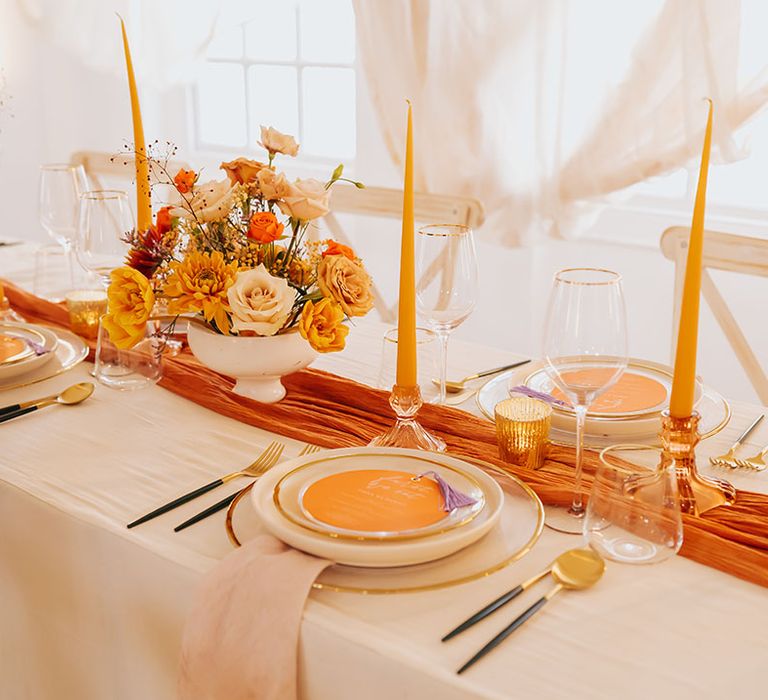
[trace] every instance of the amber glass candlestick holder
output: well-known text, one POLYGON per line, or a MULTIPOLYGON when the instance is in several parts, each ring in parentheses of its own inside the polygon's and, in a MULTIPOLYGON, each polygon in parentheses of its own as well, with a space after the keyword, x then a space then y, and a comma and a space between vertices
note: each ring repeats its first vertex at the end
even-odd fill
POLYGON ((446 450, 446 443, 440 438, 433 435, 423 428, 416 418, 417 414, 423 403, 419 386, 405 387, 394 385, 390 397, 389 402, 396 416, 396 422, 388 431, 376 437, 370 442, 370 446, 403 448, 442 452, 446 450))
POLYGON ((642 500, 644 491, 651 493, 658 488, 658 482, 668 467, 674 466, 682 513, 699 515, 718 506, 731 505, 736 501, 736 489, 728 482, 722 479, 704 476, 698 473, 695 456, 695 448, 700 439, 698 428, 700 416, 695 411, 691 416, 681 418, 671 416, 667 410, 662 413, 661 443, 662 449, 660 464, 655 474, 637 479, 629 488, 638 500, 642 500))

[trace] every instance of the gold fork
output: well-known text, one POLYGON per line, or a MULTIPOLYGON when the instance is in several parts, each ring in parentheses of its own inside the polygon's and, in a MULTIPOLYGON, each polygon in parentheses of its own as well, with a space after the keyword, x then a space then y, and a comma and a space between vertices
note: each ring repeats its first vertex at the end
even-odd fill
MULTIPOLYGON (((209 507, 175 527, 173 531, 177 532, 186 528, 229 506, 232 501, 243 491, 250 488, 255 482, 261 476, 277 462, 276 458, 274 462, 264 467, 262 470, 250 484, 209 507)), ((306 444, 299 454, 301 456, 314 453, 321 449, 315 445, 306 444)))
POLYGON ((744 459, 737 459, 736 462, 740 467, 752 469, 758 471, 764 470, 768 465, 765 461, 765 457, 768 453, 768 445, 766 445, 759 453, 752 457, 744 459))
POLYGON ((744 441, 760 423, 763 419, 765 415, 760 415, 737 439, 728 451, 728 452, 722 455, 714 457, 710 457, 710 463, 714 466, 725 467, 733 469, 743 465, 739 464, 739 460, 735 459, 735 453, 744 441))
POLYGON ((277 462, 284 449, 284 445, 274 440, 252 464, 241 470, 227 474, 156 509, 142 517, 128 524, 128 528, 134 527, 167 512, 196 498, 239 476, 258 476, 277 462))
MULTIPOLYGON (((241 543, 234 531, 234 527, 232 521, 235 510, 238 504, 254 486, 256 482, 254 481, 235 494, 234 494, 228 507, 225 521, 225 525, 230 542, 236 547, 240 547, 241 543)), ((299 456, 315 453, 323 449, 315 445, 307 444, 299 456)))

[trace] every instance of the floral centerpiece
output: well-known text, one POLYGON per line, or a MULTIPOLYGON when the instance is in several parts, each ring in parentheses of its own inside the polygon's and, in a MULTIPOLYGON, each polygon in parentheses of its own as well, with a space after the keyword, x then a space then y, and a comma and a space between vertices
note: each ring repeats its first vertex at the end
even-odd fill
MULTIPOLYGON (((308 231, 316 220, 328 213, 331 187, 342 178, 343 166, 339 165, 326 183, 313 179, 290 180, 273 166, 276 155, 296 156, 299 147, 293 137, 262 126, 260 144, 267 151, 267 163, 241 157, 220 165, 226 177, 201 183, 198 172, 183 169, 172 176, 163 161, 151 158, 153 171, 174 188, 177 201, 158 210, 153 225, 146 231, 135 230, 126 235, 130 250, 125 267, 113 270, 108 291, 109 306, 103 324, 115 346, 130 348, 140 339, 158 301, 165 305, 170 316, 192 315, 208 334, 240 339, 271 338, 288 335, 300 337, 313 351, 323 353, 344 349, 349 319, 365 315, 373 306, 370 275, 352 249, 333 240, 309 240, 308 231)), ((196 349, 190 324, 190 347, 204 363, 209 364, 196 349)))

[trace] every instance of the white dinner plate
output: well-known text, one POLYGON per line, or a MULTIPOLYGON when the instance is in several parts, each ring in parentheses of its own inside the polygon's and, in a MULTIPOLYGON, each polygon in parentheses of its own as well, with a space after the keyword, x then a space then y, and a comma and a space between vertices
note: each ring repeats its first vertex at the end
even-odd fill
POLYGON ((0 392, 31 385, 58 375, 70 369, 86 359, 89 349, 85 342, 78 336, 71 332, 66 330, 49 326, 33 326, 38 330, 43 330, 54 335, 57 342, 54 351, 49 353, 50 359, 45 363, 29 372, 19 376, 0 381, 0 392))
POLYGON ((18 337, 26 342, 31 351, 20 359, 12 362, 0 364, 0 382, 6 382, 14 378, 28 374, 38 369, 52 360, 58 343, 57 335, 50 329, 44 326, 20 323, 0 323, 0 334, 18 337))
POLYGON ((252 492, 252 501, 265 528, 275 536, 297 549, 346 565, 361 567, 394 567, 418 564, 446 557, 474 543, 491 530, 499 518, 504 500, 503 492, 494 479, 477 467, 452 457, 419 451, 388 448, 347 448, 308 455, 276 466, 258 481, 252 492), (332 463, 337 470, 360 468, 363 459, 367 468, 375 469, 422 472, 437 468, 456 469, 469 475, 480 485, 486 503, 473 519, 459 527, 453 527, 416 537, 376 540, 339 537, 337 533, 319 532, 305 525, 314 523, 303 515, 296 501, 297 490, 289 495, 285 505, 290 506, 293 497, 293 509, 278 507, 275 496, 275 488, 283 477, 307 464, 332 463))

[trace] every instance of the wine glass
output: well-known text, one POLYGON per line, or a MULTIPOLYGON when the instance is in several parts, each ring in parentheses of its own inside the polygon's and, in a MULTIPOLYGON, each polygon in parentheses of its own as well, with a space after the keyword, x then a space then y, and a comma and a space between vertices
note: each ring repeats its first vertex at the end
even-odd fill
POLYGON ((59 244, 64 255, 64 263, 67 269, 69 287, 74 286, 74 273, 72 263, 72 250, 76 233, 78 204, 80 195, 89 189, 83 165, 59 164, 45 164, 40 167, 39 190, 39 214, 40 222, 51 238, 59 244))
POLYGON ((133 216, 126 192, 117 190, 96 190, 83 193, 80 198, 75 252, 80 265, 90 272, 97 274, 103 285, 108 287, 110 271, 122 265, 129 250, 128 244, 124 239, 125 235, 134 228, 133 216))
POLYGON ((417 283, 416 287, 418 312, 432 328, 440 340, 440 386, 439 403, 445 404, 448 341, 450 332, 460 325, 472 312, 476 303, 478 283, 478 267, 472 229, 463 225, 442 224, 425 226, 419 229, 415 240, 417 283))
POLYGON ((547 511, 546 523, 551 528, 565 533, 582 534, 584 510, 581 488, 585 423, 588 410, 594 400, 619 380, 628 362, 626 312, 620 274, 608 270, 588 268, 563 269, 555 275, 546 315, 543 346, 544 368, 550 379, 569 399, 576 417, 576 457, 574 495, 570 508, 549 507, 547 511))

